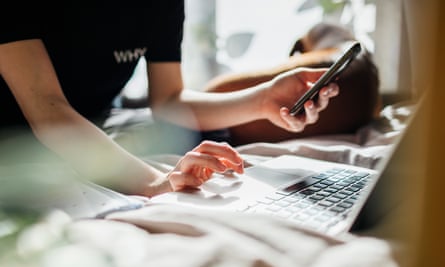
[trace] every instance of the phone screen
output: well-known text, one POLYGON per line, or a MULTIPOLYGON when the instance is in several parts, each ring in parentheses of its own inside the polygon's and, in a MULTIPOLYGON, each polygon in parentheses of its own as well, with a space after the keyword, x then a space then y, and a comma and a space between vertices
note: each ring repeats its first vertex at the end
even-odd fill
POLYGON ((296 102, 290 110, 290 115, 304 114, 304 103, 307 101, 316 97, 321 89, 337 79, 340 74, 361 51, 361 44, 358 42, 354 42, 339 59, 334 62, 334 63, 306 93, 296 102))

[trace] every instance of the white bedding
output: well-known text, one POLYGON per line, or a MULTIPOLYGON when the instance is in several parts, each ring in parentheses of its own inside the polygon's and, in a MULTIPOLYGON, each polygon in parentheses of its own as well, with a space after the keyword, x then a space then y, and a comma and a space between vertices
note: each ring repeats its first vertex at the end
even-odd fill
POLYGON ((285 154, 290 154, 342 163, 374 169, 380 160, 387 155, 387 153, 396 138, 404 127, 409 114, 411 114, 413 106, 401 103, 403 104, 388 106, 382 110, 379 118, 373 122, 361 128, 354 134, 316 136, 311 138, 295 139, 278 143, 253 143, 238 147, 237 150, 241 153, 246 155, 246 161, 250 159, 254 165, 257 160, 261 160, 285 154))
MULTIPOLYGON (((61 211, 55 211, 22 233, 17 245, 20 261, 13 260, 6 266, 80 266, 84 267, 119 266, 182 266, 186 267, 211 266, 314 266, 320 267, 351 266, 398 266, 393 258, 390 244, 384 240, 368 237, 349 236, 340 240, 306 231, 278 219, 259 215, 238 214, 220 211, 186 209, 170 205, 152 204, 138 210, 110 214, 106 219, 74 220, 61 211)), ((257 143, 236 147, 245 156, 247 164, 255 164, 265 159, 284 154, 292 154, 373 168, 385 155, 395 137, 399 134, 410 111, 410 106, 389 106, 383 110, 380 120, 368 125, 353 135, 326 136, 295 140, 278 143, 257 143)), ((177 160, 178 156, 167 155, 150 158, 168 168, 177 160)))
POLYGON ((21 254, 21 266, 41 266, 50 267, 71 266, 75 267, 130 266, 177 266, 181 267, 234 266, 270 266, 285 267, 290 266, 337 267, 352 266, 356 267, 365 266, 392 267, 397 266, 391 254, 391 248, 387 242, 369 237, 350 237, 347 241, 330 238, 306 231, 280 220, 258 215, 250 215, 179 208, 171 205, 152 205, 142 209, 114 214, 103 220, 88 220, 72 221, 64 213, 55 212, 25 231, 18 243, 18 249, 21 254))

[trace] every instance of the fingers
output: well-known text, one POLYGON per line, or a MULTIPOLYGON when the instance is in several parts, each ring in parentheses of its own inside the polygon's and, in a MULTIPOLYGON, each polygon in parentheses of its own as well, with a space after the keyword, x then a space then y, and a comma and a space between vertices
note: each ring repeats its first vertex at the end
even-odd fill
POLYGON ((289 114, 289 109, 285 107, 280 108, 280 115, 283 121, 284 128, 290 131, 295 132, 299 132, 303 131, 306 125, 313 124, 317 122, 319 118, 319 112, 325 109, 328 105, 329 99, 338 95, 339 91, 338 84, 332 83, 327 86, 321 89, 319 93, 319 96, 316 102, 309 100, 304 103, 305 114, 293 116, 289 114))
POLYGON ((317 122, 319 118, 319 113, 327 107, 329 102, 329 99, 339 94, 339 89, 337 85, 333 83, 332 83, 327 86, 321 89, 319 93, 319 95, 316 102, 315 102, 311 100, 307 101, 304 106, 305 107, 306 121, 307 124, 313 124, 317 122))
POLYGON ((179 171, 174 171, 169 174, 168 179, 172 188, 173 191, 178 191, 183 189, 187 187, 197 187, 203 184, 205 181, 202 180, 191 174, 184 173, 179 171))
POLYGON ((319 93, 318 102, 317 100, 316 107, 318 111, 320 111, 324 110, 328 105, 330 97, 331 98, 337 96, 339 92, 339 88, 337 84, 333 83, 332 83, 327 86, 321 89, 319 93))
POLYGON ((210 178, 216 172, 224 172, 230 169, 243 174, 243 161, 239 153, 226 143, 219 143, 211 141, 205 141, 183 156, 173 171, 168 175, 168 179, 173 190, 176 191, 180 190, 186 187, 195 187, 199 186, 210 178))
POLYGON ((194 172, 194 174, 198 176, 202 176, 201 169, 205 168, 210 169, 217 172, 224 172, 228 167, 224 164, 217 158, 211 155, 194 151, 186 153, 186 155, 181 159, 179 168, 182 172, 189 173, 194 172))
POLYGON ((280 126, 292 132, 301 132, 304 128, 306 123, 305 120, 305 115, 298 115, 294 116, 289 113, 289 109, 283 106, 280 110, 280 115, 282 119, 282 122, 280 126))
POLYGON ((315 103, 311 100, 309 100, 304 104, 305 112, 305 122, 308 124, 313 124, 318 120, 319 116, 319 111, 316 107, 315 103))
POLYGON ((243 161, 239 153, 228 144, 224 142, 219 143, 210 141, 204 141, 193 150, 194 152, 198 152, 216 157, 222 164, 228 168, 232 169, 238 173, 243 173, 243 161))
POLYGON ((220 160, 213 156, 198 152, 192 151, 185 154, 184 156, 179 162, 174 170, 168 175, 168 179, 173 190, 176 191, 180 190, 186 187, 198 187, 210 178, 214 172, 224 172, 227 168, 220 160))

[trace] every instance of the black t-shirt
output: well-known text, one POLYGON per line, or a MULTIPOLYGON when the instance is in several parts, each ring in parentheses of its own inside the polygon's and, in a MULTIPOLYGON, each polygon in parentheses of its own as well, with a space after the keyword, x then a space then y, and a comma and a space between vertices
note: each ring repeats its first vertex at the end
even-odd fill
MULTIPOLYGON (((29 6, 29 1, 15 0, 15 6, 2 10, 0 17, 0 44, 21 40, 38 38, 42 39, 53 63, 63 90, 70 104, 81 114, 90 118, 100 115, 110 104, 132 75, 139 58, 144 55, 148 62, 176 62, 181 60, 181 47, 184 16, 184 7, 183 0, 150 0, 140 1, 136 0, 118 1, 92 1, 82 6, 79 2, 69 3, 62 1, 55 5, 47 6, 40 1, 34 1, 34 6, 29 6)), ((0 126, 20 124, 26 123, 22 114, 12 94, 0 75, 0 126)))

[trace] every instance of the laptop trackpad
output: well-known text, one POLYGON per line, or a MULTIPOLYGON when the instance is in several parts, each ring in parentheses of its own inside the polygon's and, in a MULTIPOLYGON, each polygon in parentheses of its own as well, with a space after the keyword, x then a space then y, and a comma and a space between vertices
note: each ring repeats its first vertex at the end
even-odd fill
POLYGON ((307 170, 295 168, 289 169, 276 169, 260 165, 256 165, 245 169, 245 174, 255 179, 277 188, 281 188, 289 186, 297 183, 304 182, 305 178, 315 173, 315 172, 307 170))

